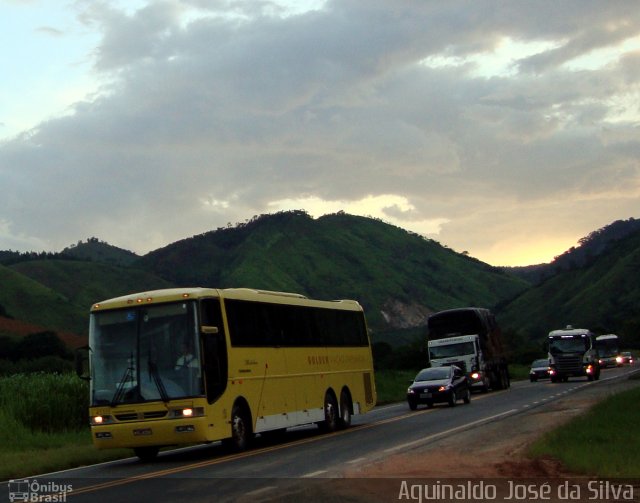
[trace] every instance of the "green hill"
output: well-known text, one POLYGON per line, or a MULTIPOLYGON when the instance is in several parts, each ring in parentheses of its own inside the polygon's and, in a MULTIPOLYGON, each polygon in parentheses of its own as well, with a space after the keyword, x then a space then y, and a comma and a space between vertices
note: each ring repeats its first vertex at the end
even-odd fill
POLYGON ((170 244, 141 257, 92 238, 72 248, 75 254, 0 253, 5 265, 0 265, 0 313, 43 327, 86 334, 88 309, 92 303, 130 292, 177 286, 246 287, 297 292, 320 299, 354 298, 363 304, 375 340, 397 345, 410 343, 421 335, 426 316, 433 311, 471 305, 494 308, 512 347, 542 340, 549 330, 570 324, 585 326, 600 333, 611 332, 624 336, 629 345, 640 345, 640 321, 640 231, 632 232, 633 220, 617 222, 580 240, 587 250, 576 249, 563 254, 563 267, 547 267, 545 280, 535 286, 511 273, 449 249, 436 242, 375 219, 339 213, 314 219, 301 210, 260 216, 234 227, 222 228, 170 244), (566 260, 575 253, 589 260, 566 260), (597 253, 593 253, 593 244, 598 244, 597 253))
POLYGON ((11 266, 11 269, 57 292, 71 304, 82 310, 85 324, 90 306, 95 302, 137 291, 174 287, 173 284, 145 271, 92 262, 64 260, 25 261, 11 266))
POLYGON ((87 260, 115 265, 126 266, 132 265, 139 257, 135 253, 122 249, 101 241, 94 237, 86 239, 86 242, 79 241, 76 245, 72 245, 64 249, 60 254, 62 257, 83 260, 87 260))
POLYGON ((503 267, 504 270, 524 279, 533 284, 537 284, 564 271, 573 270, 580 267, 585 267, 591 264, 603 253, 616 246, 617 241, 624 239, 628 236, 640 231, 640 220, 633 218, 625 220, 618 220, 592 232, 579 240, 579 246, 572 247, 554 258, 551 263, 514 267, 503 267))
POLYGON ((559 272, 539 285, 533 287, 499 310, 498 317, 502 326, 519 332, 531 340, 542 340, 550 330, 564 327, 568 324, 589 328, 598 333, 616 333, 624 338, 626 344, 640 346, 640 258, 640 230, 614 242, 584 266, 559 272))
POLYGON ((314 219, 301 210, 262 216, 234 228, 221 229, 175 243, 144 256, 136 265, 178 284, 221 287, 244 286, 273 290, 291 291, 322 299, 353 298, 361 302, 366 311, 370 326, 377 330, 408 328, 423 324, 428 313, 446 308, 469 305, 492 306, 528 288, 528 283, 500 270, 446 248, 435 242, 378 220, 339 213, 314 219))
POLYGON ((61 293, 42 284, 10 268, 0 265, 0 303, 5 313, 13 318, 26 321, 38 325, 54 329, 78 331, 82 329, 79 322, 84 315, 86 319, 87 308, 83 309, 79 306, 73 304, 61 293))

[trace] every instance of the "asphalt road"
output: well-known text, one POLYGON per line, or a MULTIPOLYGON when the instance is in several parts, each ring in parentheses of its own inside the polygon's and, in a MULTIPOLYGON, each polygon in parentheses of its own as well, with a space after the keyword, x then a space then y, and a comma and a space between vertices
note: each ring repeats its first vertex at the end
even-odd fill
MULTIPOLYGON (((525 414, 552 401, 598 383, 576 378, 564 383, 536 382, 514 382, 509 390, 472 395, 471 405, 460 403, 455 407, 439 405, 432 409, 422 408, 412 412, 405 403, 378 407, 366 415, 353 417, 352 428, 331 434, 320 434, 316 426, 302 427, 289 431, 280 439, 268 441, 258 437, 252 450, 237 454, 228 454, 219 443, 162 452, 155 463, 143 463, 133 458, 28 478, 32 489, 36 489, 42 501, 101 502, 246 501, 269 501, 286 492, 288 488, 307 484, 306 494, 313 494, 314 485, 330 484, 349 468, 365 465, 381 458, 453 436, 462 431, 518 414, 525 414)), ((603 370, 600 382, 613 382, 634 371, 634 367, 603 370)), ((9 500, 9 486, 4 484, 0 491, 0 502, 9 500)))

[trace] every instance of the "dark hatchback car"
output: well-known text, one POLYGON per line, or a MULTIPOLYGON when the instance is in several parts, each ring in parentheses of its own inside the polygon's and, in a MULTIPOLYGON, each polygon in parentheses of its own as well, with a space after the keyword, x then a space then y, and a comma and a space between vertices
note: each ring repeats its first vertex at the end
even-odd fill
POLYGON ((467 404, 470 403, 471 397, 470 387, 467 377, 459 367, 453 365, 451 366, 435 367, 424 369, 419 372, 407 391, 407 401, 411 410, 416 410, 419 404, 425 404, 429 407, 433 407, 434 403, 447 403, 453 407, 460 398, 467 404))
POLYGON ((529 374, 530 381, 534 382, 540 379, 550 379, 551 375, 550 372, 549 359, 537 359, 532 362, 531 367, 529 374))

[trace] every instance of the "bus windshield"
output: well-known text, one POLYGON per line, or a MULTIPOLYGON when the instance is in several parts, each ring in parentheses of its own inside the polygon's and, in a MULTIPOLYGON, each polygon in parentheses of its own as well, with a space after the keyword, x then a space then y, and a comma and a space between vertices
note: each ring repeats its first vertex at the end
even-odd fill
POLYGON ((596 340, 595 345, 598 351, 600 357, 611 357, 619 355, 618 339, 605 339, 603 340, 596 340))
POLYGON ((438 346, 431 346, 429 349, 431 359, 436 359, 460 356, 465 355, 472 355, 475 351, 473 342, 463 342, 465 343, 460 343, 438 346))
POLYGON ((89 338, 92 355, 91 405, 112 405, 158 400, 167 401, 171 399, 203 395, 195 306, 193 302, 179 302, 92 313, 89 338))

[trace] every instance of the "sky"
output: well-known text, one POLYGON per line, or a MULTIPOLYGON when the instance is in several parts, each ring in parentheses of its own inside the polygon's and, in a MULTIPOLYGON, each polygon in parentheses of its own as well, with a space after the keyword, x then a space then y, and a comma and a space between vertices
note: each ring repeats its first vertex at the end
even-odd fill
POLYGON ((617 220, 640 217, 640 11, 636 0, 497 1, 383 0, 0 0, 0 250, 59 251, 91 236, 141 255, 188 237, 278 211, 305 210, 314 217, 339 211, 378 218, 496 266, 548 263, 591 232, 617 220))

